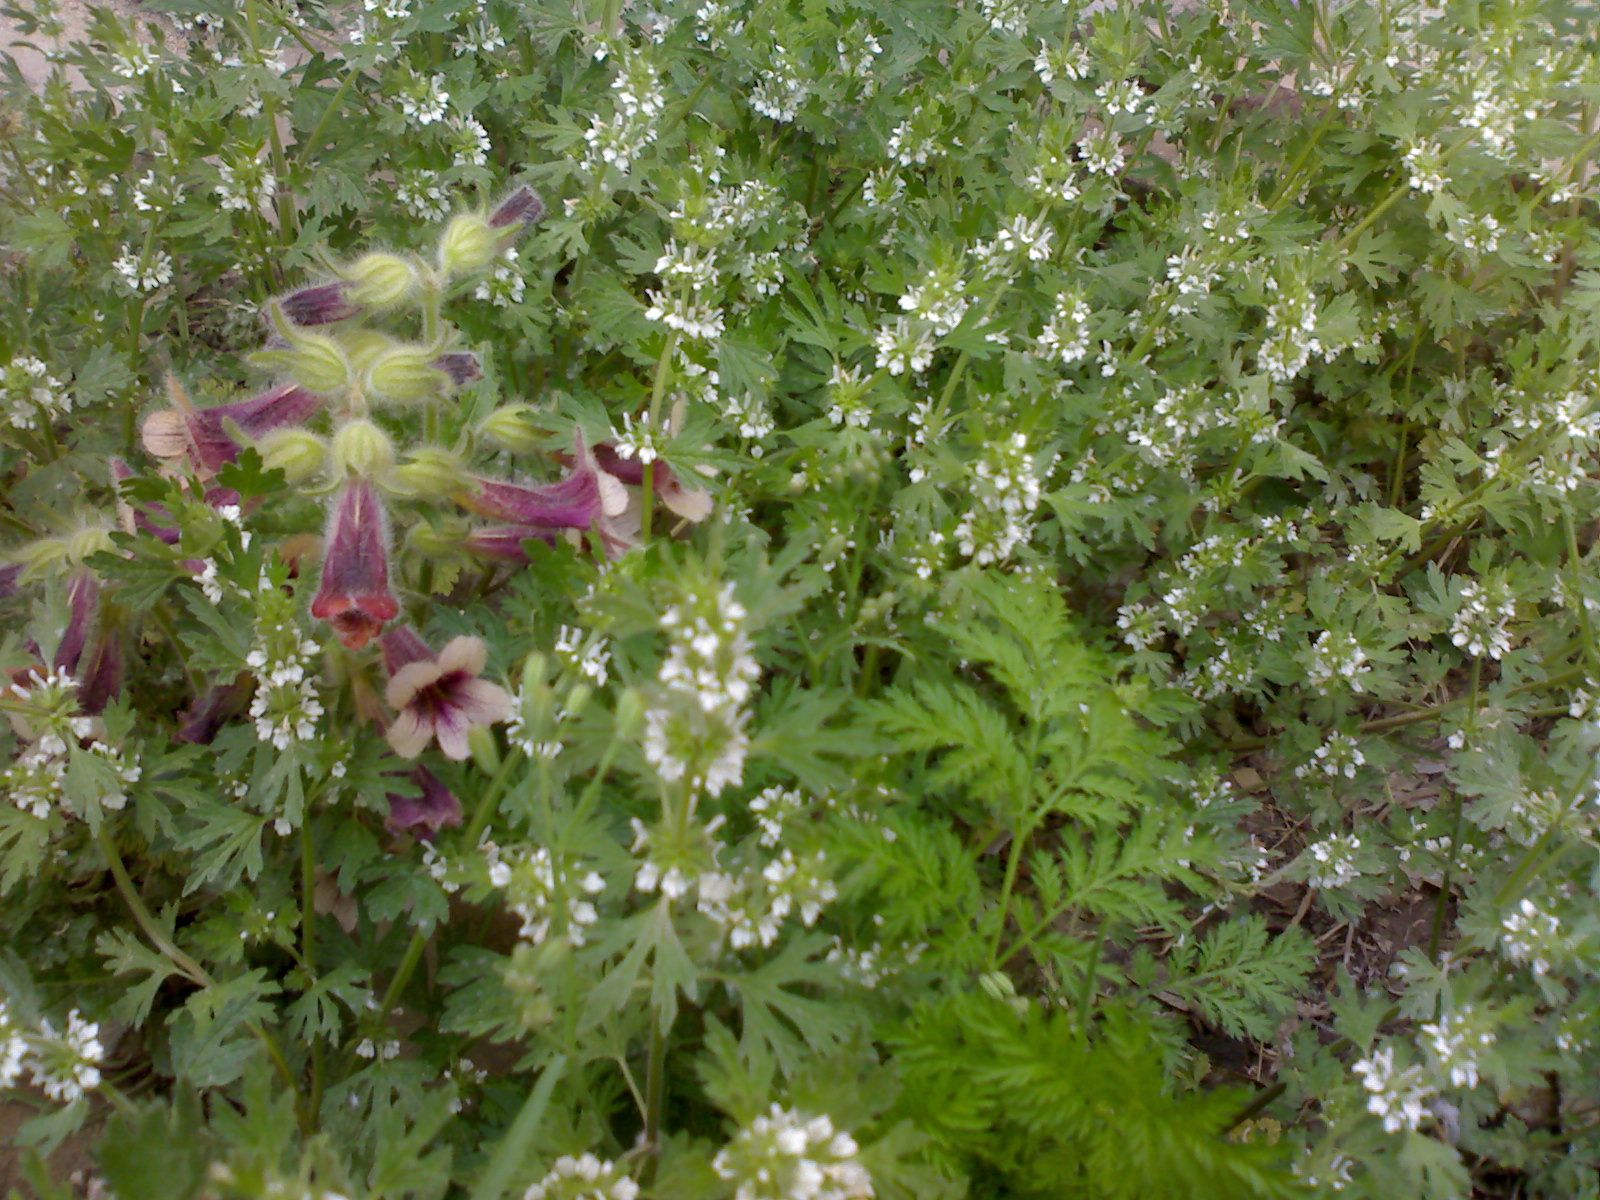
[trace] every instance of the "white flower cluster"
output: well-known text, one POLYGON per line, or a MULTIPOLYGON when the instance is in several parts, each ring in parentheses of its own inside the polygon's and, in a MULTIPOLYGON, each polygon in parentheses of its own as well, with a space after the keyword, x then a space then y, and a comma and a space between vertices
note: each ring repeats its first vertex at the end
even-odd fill
POLYGON ((545 1176, 526 1190, 523 1200, 636 1200, 640 1193, 639 1185, 615 1163, 600 1159, 592 1153, 587 1152, 579 1156, 563 1156, 557 1159, 545 1176))
POLYGON ((1449 183, 1449 178, 1444 172, 1444 162, 1441 147, 1436 141, 1424 140, 1410 143, 1402 155, 1409 185, 1412 189, 1425 194, 1435 194, 1443 190, 1449 183))
POLYGON ((12 359, 0 373, 0 398, 4 399, 6 415, 13 428, 33 429, 41 416, 48 421, 72 409, 72 398, 62 382, 50 374, 44 361, 31 356, 20 356, 12 359))
POLYGON ((660 621, 671 642, 658 676, 662 694, 646 714, 643 749, 646 759, 664 780, 687 779, 713 796, 742 779, 747 737, 748 704, 760 674, 744 624, 746 612, 735 597, 732 583, 716 591, 706 591, 664 611, 660 621))
POLYGON ((582 171, 592 177, 601 176, 607 165, 626 175, 639 154, 653 144, 659 134, 658 119, 664 109, 665 98, 656 69, 642 54, 632 54, 622 63, 612 85, 617 101, 616 111, 609 120, 598 115, 592 117, 590 127, 585 133, 586 152, 581 164, 582 171))
MULTIPOLYGON (((972 468, 971 495, 973 506, 967 510, 953 534, 961 553, 981 566, 1004 562, 1033 535, 1033 516, 1042 496, 1042 473, 1024 433, 1015 432, 1003 441, 989 444, 972 468)), ((1042 472, 1048 473, 1053 461, 1042 472)))
POLYGON ((760 441, 775 431, 776 425, 770 407, 764 399, 755 393, 745 393, 744 395, 727 397, 724 403, 723 414, 734 426, 740 436, 752 441, 749 452, 753 458, 761 458, 765 451, 760 441))
POLYGON ((828 418, 833 425, 864 429, 871 425, 872 409, 867 393, 869 381, 859 367, 845 368, 835 362, 828 383, 828 418))
POLYGON ((15 1087, 26 1070, 34 1084, 50 1099, 62 1104, 74 1103, 100 1084, 105 1050, 99 1038, 99 1026, 84 1019, 76 1008, 69 1012, 66 1029, 58 1033, 48 1019, 41 1020, 37 1032, 28 1030, 13 1016, 5 999, 0 997, 0 1090, 15 1087))
POLYGON ((1369 670, 1367 654, 1353 633, 1325 630, 1319 634, 1310 651, 1307 667, 1307 681, 1315 687, 1324 687, 1336 680, 1342 681, 1355 692, 1360 693, 1364 690, 1361 676, 1369 670))
POLYGON ((765 67, 759 74, 748 94, 751 107, 760 114, 782 123, 792 122, 809 94, 801 64, 782 46, 775 44, 765 67))
POLYGON ((609 665, 611 656, 607 640, 602 637, 586 643, 581 629, 563 625, 559 628, 553 648, 557 656, 591 680, 597 686, 604 686, 609 677, 609 665))
POLYGON ((1354 779, 1359 768, 1365 764, 1366 759, 1354 737, 1341 732, 1332 732, 1316 750, 1311 760, 1295 768, 1295 776, 1303 778, 1317 771, 1327 776, 1354 779))
POLYGON ((214 190, 224 210, 246 212, 258 211, 276 195, 277 179, 260 159, 247 159, 238 163, 223 163, 218 166, 219 181, 214 190))
POLYGON ((1425 1079, 1422 1067, 1416 1064, 1397 1070, 1394 1047, 1382 1047, 1353 1065, 1353 1072, 1361 1077, 1366 1091, 1368 1111, 1382 1119, 1384 1130, 1391 1133, 1418 1129, 1426 1113, 1425 1103, 1434 1092, 1425 1079))
POLYGON ((1316 337, 1317 313, 1314 299, 1309 293, 1289 294, 1280 293, 1279 298, 1268 307, 1266 317, 1267 334, 1258 353, 1258 367, 1276 382, 1291 382, 1303 371, 1312 356, 1323 352, 1322 342, 1316 337))
POLYGON ((876 352, 875 366, 897 376, 910 372, 915 374, 923 372, 931 365, 936 344, 930 329, 921 322, 914 322, 902 317, 879 328, 873 337, 876 352))
POLYGON ((507 247, 497 258, 491 272, 483 277, 476 286, 474 293, 475 299, 492 303, 499 307, 510 307, 521 303, 525 293, 525 280, 518 265, 518 255, 515 247, 507 247))
POLYGON ((998 228, 993 239, 975 242, 969 252, 983 276, 993 279, 1009 277, 1014 271, 1020 259, 1024 257, 1030 262, 1041 263, 1048 261, 1053 251, 1055 232, 1044 217, 1030 218, 1023 214, 1016 214, 998 228))
POLYGON ((1090 339, 1089 323, 1091 311, 1086 299, 1079 291, 1061 292, 1056 296, 1053 313, 1036 340, 1037 353, 1054 358, 1065 366, 1084 360, 1088 351, 1090 339))
POLYGON ((837 898, 837 889, 827 871, 826 856, 820 850, 801 857, 786 848, 760 868, 737 875, 719 871, 704 872, 698 879, 698 910, 724 930, 733 949, 770 948, 781 935, 783 922, 794 913, 808 929, 817 922, 825 906, 837 898))
POLYGON ((324 712, 310 667, 321 646, 303 635, 292 619, 276 620, 266 617, 258 622, 256 642, 244 663, 256 675, 257 685, 249 710, 259 740, 284 751, 293 743, 313 740, 317 735, 317 724, 324 712))
POLYGON ((1307 877, 1308 883, 1313 887, 1324 890, 1339 889, 1359 877, 1361 872, 1357 859, 1361 846, 1360 839, 1352 834, 1336 834, 1306 847, 1306 854, 1311 862, 1307 877))
POLYGON ((720 337, 725 327, 725 314, 712 295, 720 284, 720 276, 713 254, 696 245, 682 245, 674 239, 668 242, 654 269, 665 286, 660 289, 646 289, 649 305, 644 316, 692 338, 709 341, 720 337))
POLYGON ((1475 1088, 1479 1084, 1481 1055, 1495 1046, 1496 1038, 1493 1029, 1470 1005, 1443 1013, 1437 1022, 1422 1024, 1420 1031, 1441 1072, 1447 1075, 1452 1086, 1460 1088, 1475 1088))
POLYGON ((448 111, 450 94, 444 87, 445 77, 441 74, 423 75, 414 73, 400 88, 398 99, 402 111, 408 120, 419 126, 427 126, 443 120, 448 111))
POLYGON ((736 1184, 735 1200, 863 1200, 874 1195, 870 1174, 857 1160, 859 1146, 848 1133, 836 1130, 826 1114, 810 1118, 774 1103, 768 1113, 754 1119, 713 1159, 713 1168, 721 1179, 736 1184))
POLYGON ((947 262, 929 270, 919 283, 908 289, 899 299, 900 308, 925 323, 939 336, 948 335, 959 325, 969 308, 969 301, 965 294, 965 286, 957 263, 947 262))
POLYGON ((398 173, 395 185, 395 197, 411 216, 420 221, 437 222, 449 216, 452 210, 452 203, 441 172, 427 169, 410 169, 398 173))
POLYGON ((1495 578, 1487 581, 1469 580, 1461 586, 1457 610, 1452 620, 1450 635, 1453 645, 1464 649, 1474 657, 1487 657, 1497 660, 1509 651, 1511 644, 1509 626, 1516 616, 1516 600, 1502 579, 1495 578))
POLYGON ((1058 77, 1068 81, 1079 81, 1087 78, 1092 69, 1092 64, 1087 47, 1082 42, 1070 41, 1052 49, 1042 38, 1039 43, 1039 51, 1033 61, 1034 70, 1043 84, 1048 86, 1058 77))
POLYGON ((657 438, 661 435, 646 413, 642 413, 636 418, 631 414, 623 413, 621 428, 612 427, 610 437, 620 457, 627 460, 637 458, 640 463, 647 466, 656 461, 660 453, 657 438))
POLYGON ((130 293, 138 294, 156 291, 171 281, 173 270, 173 260, 165 250, 153 250, 148 259, 134 246, 124 246, 123 251, 112 263, 113 270, 130 293))
POLYGON ((1523 898, 1515 908, 1502 918, 1500 945, 1505 956, 1517 965, 1528 965, 1535 975, 1541 977, 1548 974, 1554 962, 1564 956, 1567 946, 1561 921, 1555 914, 1545 911, 1531 899, 1523 898))
POLYGON ((587 870, 564 855, 557 856, 544 846, 503 851, 495 842, 485 841, 481 847, 487 862, 490 882, 507 893, 507 907, 521 919, 520 935, 536 945, 544 943, 557 922, 570 945, 583 946, 587 930, 599 917, 593 898, 605 890, 605 880, 595 869, 587 870))
MULTIPOLYGON (((41 676, 37 669, 26 680, 13 683, 8 690, 22 705, 13 712, 13 720, 29 742, 17 758, 0 773, 0 785, 17 808, 42 821, 62 803, 71 750, 94 735, 96 723, 78 709, 77 681, 63 671, 50 671, 41 676)), ((141 780, 142 768, 124 755, 123 751, 99 739, 87 744, 99 786, 96 798, 101 807, 120 811, 127 803, 126 786, 141 780)))
POLYGON ((469 114, 455 113, 445 119, 444 141, 451 154, 454 165, 459 168, 470 166, 482 167, 487 163, 492 144, 487 130, 481 122, 469 114))

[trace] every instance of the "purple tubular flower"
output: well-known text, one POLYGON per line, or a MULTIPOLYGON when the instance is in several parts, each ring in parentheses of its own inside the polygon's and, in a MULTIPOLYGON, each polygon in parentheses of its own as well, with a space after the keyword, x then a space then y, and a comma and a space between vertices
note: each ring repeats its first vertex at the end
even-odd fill
POLYGON ((601 469, 628 485, 641 486, 648 470, 655 493, 668 510, 690 521, 697 522, 708 516, 712 507, 710 495, 702 489, 686 487, 670 466, 658 460, 647 467, 634 459, 623 458, 611 444, 603 443, 595 447, 594 454, 601 469))
POLYGON ((205 409, 182 406, 157 412, 148 417, 142 429, 142 440, 146 450, 159 459, 188 458, 199 473, 207 477, 237 459, 241 448, 224 424, 231 421, 246 437, 257 438, 273 430, 305 422, 321 408, 322 399, 291 383, 250 399, 205 409))
POLYGON ((102 631, 102 635, 93 648, 77 676, 79 682, 78 697, 80 706, 87 715, 98 715, 121 691, 124 675, 123 653, 120 639, 109 631, 102 631))
POLYGON ((412 770, 411 777, 420 789, 419 796, 388 795, 389 812, 386 824, 390 831, 398 834, 410 832, 423 841, 431 840, 441 828, 459 826, 462 822, 462 806, 454 793, 424 767, 419 765, 412 770))
POLYGON ((469 551, 490 558, 500 559, 521 564, 528 562, 528 556, 524 549, 524 543, 530 540, 541 540, 553 546, 558 542, 558 534, 556 530, 513 525, 509 526, 501 525, 474 530, 467 536, 466 545, 469 551))
POLYGON ((498 229, 518 224, 525 226, 534 224, 543 219, 546 209, 541 197, 530 187, 525 185, 518 188, 495 208, 489 219, 489 226, 498 229))
POLYGON ((284 314, 295 324, 301 326, 317 326, 345 320, 357 315, 362 311, 362 307, 351 299, 349 285, 339 280, 300 288, 281 299, 284 314))
POLYGON ((69 620, 52 662, 52 668, 75 676, 95 623, 99 608, 100 584, 95 575, 86 568, 80 568, 73 573, 68 592, 69 620))
POLYGON ((460 386, 483 378, 483 371, 477 355, 467 351, 458 351, 444 354, 434 360, 430 366, 447 374, 455 386, 460 386))
POLYGON ((224 725, 244 710, 250 695, 250 687, 234 682, 210 688, 198 697, 182 715, 177 736, 178 740, 186 743, 206 745, 210 744, 224 725))
POLYGON ((565 528, 588 529, 598 520, 619 515, 626 508, 627 496, 621 482, 600 468, 593 455, 588 452, 580 435, 575 451, 573 468, 565 479, 549 485, 522 485, 480 478, 473 480, 473 489, 461 501, 468 509, 488 518, 534 528, 565 528))
POLYGON ((359 649, 380 632, 384 624, 398 616, 401 606, 389 587, 387 518, 381 499, 369 480, 355 479, 346 486, 334 505, 325 549, 320 586, 311 606, 312 617, 328 621, 347 649, 359 649))

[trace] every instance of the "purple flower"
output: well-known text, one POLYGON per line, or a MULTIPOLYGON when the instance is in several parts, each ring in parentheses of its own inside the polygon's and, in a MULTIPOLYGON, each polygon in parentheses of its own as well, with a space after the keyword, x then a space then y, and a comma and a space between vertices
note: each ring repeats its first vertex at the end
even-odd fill
POLYGON ((72 576, 68 589, 68 623, 51 663, 52 668, 72 676, 79 684, 78 700, 83 711, 89 715, 98 715, 122 688, 123 660, 120 640, 106 625, 101 613, 101 583, 88 568, 79 568, 72 576))
POLYGON ((459 498, 469 510, 507 525, 481 532, 473 544, 482 551, 500 557, 521 557, 521 542, 535 538, 554 543, 557 530, 588 530, 599 524, 610 552, 628 543, 614 523, 627 510, 628 496, 622 482, 600 468, 579 437, 572 469, 566 478, 552 484, 526 485, 480 478, 473 479, 470 490, 459 498))
POLYGON ((693 522, 704 520, 712 511, 711 495, 703 489, 687 488, 672 469, 665 462, 657 461, 646 466, 634 459, 623 458, 609 442, 596 445, 594 453, 600 468, 627 484, 638 486, 642 484, 648 470, 655 494, 667 509, 683 519, 693 522))
POLYGON ((314 618, 328 621, 348 649, 359 649, 380 632, 384 624, 398 616, 401 606, 389 587, 387 519, 383 504, 371 482, 355 478, 349 482, 334 504, 325 548, 320 586, 310 608, 314 618))
POLYGON ((225 425, 229 421, 248 438, 257 438, 273 430, 305 422, 321 408, 322 399, 293 384, 283 385, 251 399, 204 409, 193 409, 180 387, 170 384, 175 407, 154 413, 146 419, 141 431, 143 444, 149 453, 161 460, 187 459, 197 473, 206 479, 237 458, 241 448, 225 425))
POLYGON ((411 778, 421 790, 419 796, 388 795, 389 812, 386 824, 389 830, 396 833, 415 832, 415 836, 425 841, 431 840, 441 828, 459 826, 462 822, 462 807, 457 797, 425 767, 418 765, 411 771, 411 778))
POLYGON ((205 745, 210 744, 221 729, 231 718, 243 712, 250 697, 251 689, 248 685, 232 682, 210 688, 195 700, 181 716, 177 739, 182 742, 205 745))
POLYGON ((518 188, 497 206, 489 218, 489 226, 498 229, 515 224, 530 225, 542 220, 547 210, 539 194, 530 187, 525 185, 518 188))
POLYGON ((298 288, 280 300, 284 314, 295 324, 301 326, 316 326, 348 319, 361 313, 362 307, 350 298, 350 286, 340 280, 298 288))
POLYGON ((435 737, 446 757, 459 761, 469 756, 468 735, 472 729, 505 720, 512 713, 512 697, 502 688, 479 678, 486 662, 487 647, 481 638, 460 635, 447 643, 437 656, 409 626, 399 626, 382 637, 384 660, 391 677, 384 698, 397 715, 386 735, 391 746, 401 757, 416 758, 435 737))

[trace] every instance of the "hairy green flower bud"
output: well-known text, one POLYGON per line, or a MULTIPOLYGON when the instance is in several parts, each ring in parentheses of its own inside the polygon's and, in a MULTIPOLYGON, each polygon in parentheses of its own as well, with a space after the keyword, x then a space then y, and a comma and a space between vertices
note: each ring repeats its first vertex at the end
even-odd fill
POLYGON ((351 298, 361 304, 382 308, 400 305, 413 294, 419 282, 415 266, 403 257, 389 253, 375 252, 364 255, 346 270, 346 277, 351 285, 351 298))
POLYGON ((462 488, 467 480, 466 465, 456 453, 443 447, 423 446, 411 452, 408 461, 395 469, 392 480, 404 490, 420 498, 437 499, 448 497, 462 488))
POLYGON ((635 739, 642 729, 646 707, 645 699, 637 688, 629 687, 622 690, 618 698, 615 713, 615 727, 618 735, 626 739, 635 739))
POLYGON ((543 687, 549 665, 548 659, 540 652, 532 652, 525 658, 522 674, 522 692, 524 696, 531 695, 543 687))
POLYGON ((290 482, 299 482, 309 478, 321 470, 327 459, 328 447, 324 439, 304 429, 291 428, 273 431, 259 441, 257 446, 266 467, 281 470, 290 482))
POLYGON ((335 393, 347 387, 351 377, 349 363, 339 343, 326 335, 301 332, 291 341, 291 347, 287 357, 287 369, 293 380, 315 394, 335 393))
POLYGON ((485 774, 491 776, 497 773, 501 764, 501 757, 494 734, 486 726, 475 726, 467 733, 467 740, 474 762, 485 774))
POLYGON ((529 453, 538 447, 538 428, 531 419, 535 411, 529 404, 513 403, 498 407, 479 423, 478 432, 484 439, 496 447, 515 453, 529 453))
POLYGON ((433 349, 412 345, 398 344, 377 355, 365 372, 365 389, 375 399, 397 403, 416 403, 437 395, 449 386, 450 380, 448 374, 431 365, 437 354, 433 349))
POLYGON ((485 217, 476 213, 464 213, 454 217, 441 237, 438 248, 438 259, 441 270, 448 276, 469 275, 483 270, 491 264, 499 252, 504 240, 503 234, 492 227, 485 217))
POLYGON ((65 542, 65 556, 73 562, 80 562, 103 550, 110 550, 112 546, 109 530, 102 528, 84 528, 68 536, 65 542))
POLYGON ((374 478, 386 472, 394 463, 394 450, 390 438, 370 420, 358 419, 347 423, 337 430, 333 438, 332 447, 335 462, 342 471, 361 478, 374 478))

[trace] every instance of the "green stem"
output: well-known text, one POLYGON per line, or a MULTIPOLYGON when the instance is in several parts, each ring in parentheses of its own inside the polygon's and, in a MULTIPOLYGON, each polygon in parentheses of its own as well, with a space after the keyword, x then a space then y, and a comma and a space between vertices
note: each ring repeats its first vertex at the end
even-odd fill
MULTIPOLYGON (((316 980, 315 938, 315 882, 316 854, 310 812, 302 813, 301 839, 301 877, 302 899, 301 926, 301 954, 302 964, 314 987, 316 980)), ((324 1077, 325 1059, 323 1039, 319 1034, 311 1039, 312 1078, 307 1110, 311 1121, 314 1125, 318 1120, 325 1081, 324 1077)))
MULTIPOLYGON (((644 1142, 652 1154, 659 1151, 665 1084, 665 1063, 668 1030, 664 1028, 658 1014, 652 1011, 650 1018, 650 1032, 645 1089, 644 1142)), ((668 903, 664 898, 662 904, 668 903)))
MULTIPOLYGON (((106 824, 102 821, 95 830, 95 840, 106 858, 116 886, 136 923, 160 953, 169 960, 182 975, 201 988, 213 988, 216 982, 203 967, 169 938, 144 903, 132 881, 106 824)), ((295 1078, 281 1047, 271 1033, 258 1023, 251 1021, 249 1029, 263 1044, 286 1086, 293 1092, 298 1092, 295 1078)), ((308 1116, 296 1098, 296 1111, 303 1129, 309 1129, 308 1116)))

